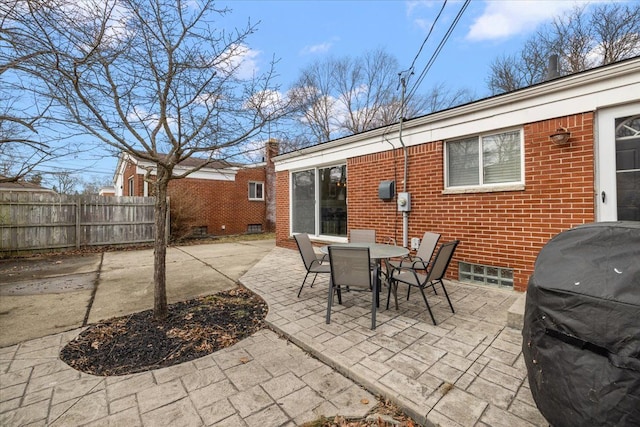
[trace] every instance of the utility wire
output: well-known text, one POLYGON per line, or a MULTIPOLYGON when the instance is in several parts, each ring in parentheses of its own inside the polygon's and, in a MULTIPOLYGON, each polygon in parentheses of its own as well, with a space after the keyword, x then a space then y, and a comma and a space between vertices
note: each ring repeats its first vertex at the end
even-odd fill
MULTIPOLYGON (((460 10, 433 54, 414 85, 408 92, 398 110, 401 115, 409 99, 413 96, 444 45, 469 4, 471 0, 466 0, 460 10)), ((445 0, 428 33, 420 47, 411 64, 410 68, 399 73, 400 82, 399 85, 407 85, 409 79, 413 73, 413 69, 417 60, 421 53, 426 43, 430 37, 448 1, 445 0)), ((383 137, 386 141, 386 136, 395 123, 388 124, 383 134, 383 137)), ((405 119, 401 116, 400 120, 405 119)))
POLYGON ((454 20, 449 27, 445 35, 442 39, 426 65, 425 66, 422 71, 412 88, 409 91, 405 99, 405 103, 413 96, 420 85, 441 51, 453 31, 464 13, 470 2, 470 0, 465 0, 465 2, 456 16, 454 20))
POLYGON ((436 24, 440 17, 447 3, 447 0, 444 0, 444 1, 440 10, 434 21, 432 23, 428 33, 423 41, 408 70, 409 72, 413 70, 415 63, 422 51, 425 45, 432 33, 436 24))

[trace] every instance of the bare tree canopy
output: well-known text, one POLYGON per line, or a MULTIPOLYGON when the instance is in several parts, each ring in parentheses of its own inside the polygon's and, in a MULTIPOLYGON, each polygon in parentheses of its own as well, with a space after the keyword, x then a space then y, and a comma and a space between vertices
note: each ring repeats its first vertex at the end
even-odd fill
POLYGON ((493 95, 511 91, 545 81, 548 76, 549 59, 553 54, 558 56, 558 76, 567 75, 640 55, 640 2, 611 2, 590 6, 586 5, 578 6, 543 27, 525 43, 519 53, 498 57, 492 64, 487 83, 493 95))
POLYGON ((171 179, 183 177, 213 162, 242 151, 245 143, 260 134, 262 127, 287 113, 288 107, 272 84, 273 66, 262 75, 243 68, 243 55, 248 51, 247 40, 257 29, 251 22, 244 28, 226 32, 219 24, 229 10, 216 8, 213 1, 147 0, 46 0, 40 1, 16 0, 11 3, 4 24, 11 28, 6 44, 13 58, 21 58, 21 70, 30 75, 30 93, 48 101, 59 116, 58 122, 89 136, 115 151, 124 152, 153 163, 157 167, 148 171, 146 179, 153 185, 156 197, 155 250, 155 291, 154 314, 161 319, 167 313, 165 266, 167 238, 165 228, 167 186, 171 179), (174 166, 192 156, 206 160, 179 176, 174 175, 174 166))
POLYGON ((13 24, 12 17, 23 11, 19 2, 1 2, 0 8, 0 182, 15 182, 28 179, 41 172, 36 169, 46 161, 63 157, 69 154, 76 148, 71 143, 61 147, 55 146, 60 138, 57 132, 51 132, 55 121, 51 106, 52 100, 40 97, 30 90, 24 90, 28 85, 28 74, 23 67, 32 57, 24 54, 15 45, 19 34, 24 31, 13 24))
MULTIPOLYGON (((396 58, 379 48, 356 57, 329 58, 317 61, 302 70, 291 91, 292 97, 296 100, 298 108, 298 124, 306 136, 301 136, 299 143, 305 145, 327 141, 338 137, 362 132, 399 121, 402 101, 399 76, 400 69, 396 58)), ((427 95, 413 96, 402 111, 406 119, 470 101, 471 97, 466 89, 451 93, 442 83, 434 86, 427 95)))

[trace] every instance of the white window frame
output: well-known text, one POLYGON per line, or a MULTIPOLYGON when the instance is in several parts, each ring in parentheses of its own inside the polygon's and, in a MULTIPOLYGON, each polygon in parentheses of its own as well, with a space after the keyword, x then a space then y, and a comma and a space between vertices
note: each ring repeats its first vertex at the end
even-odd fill
POLYGON ((249 181, 248 186, 248 197, 250 201, 263 201, 264 199, 264 182, 260 181, 249 181), (261 197, 257 197, 254 195, 258 192, 256 191, 258 184, 261 188, 261 197), (253 196, 252 198, 252 185, 254 189, 253 196))
POLYGON ((524 141, 524 132, 522 127, 517 128, 511 128, 498 130, 449 140, 444 142, 443 152, 444 164, 443 166, 445 187, 443 191, 444 194, 451 194, 500 191, 515 191, 524 190, 525 186, 524 141), (520 175, 519 180, 501 183, 483 183, 483 177, 484 168, 483 165, 482 138, 500 134, 513 132, 518 130, 520 139, 520 175), (479 176, 478 179, 479 184, 459 186, 450 186, 449 183, 448 153, 447 144, 469 139, 474 137, 478 138, 478 172, 479 176))
POLYGON ((133 196, 135 188, 134 187, 134 176, 132 176, 128 178, 128 196, 133 196))
MULTIPOLYGON (((321 195, 320 196, 319 170, 329 168, 346 166, 346 162, 341 162, 337 163, 332 163, 324 165, 319 165, 292 170, 290 170, 289 177, 289 231, 290 235, 299 234, 293 231, 293 177, 296 172, 301 172, 313 170, 314 174, 314 234, 309 234, 310 240, 320 240, 326 242, 348 242, 347 236, 342 237, 333 235, 326 235, 320 234, 320 223, 321 219, 319 202, 321 195)), ((347 199, 346 204, 348 211, 348 201, 347 199)))

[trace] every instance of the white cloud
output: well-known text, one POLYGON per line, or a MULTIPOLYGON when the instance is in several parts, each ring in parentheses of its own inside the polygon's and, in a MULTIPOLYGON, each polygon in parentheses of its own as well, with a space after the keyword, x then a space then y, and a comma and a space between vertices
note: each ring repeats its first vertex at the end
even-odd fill
POLYGON ((414 0, 405 2, 406 8, 406 12, 407 16, 411 16, 417 9, 424 8, 431 8, 440 4, 430 0, 414 0))
POLYGON ((413 22, 417 27, 426 32, 428 31, 431 26, 433 22, 434 21, 418 18, 416 18, 413 22))
POLYGON ((217 66, 218 69, 228 74, 233 74, 240 79, 249 79, 258 74, 259 68, 257 59, 260 55, 260 51, 254 50, 243 44, 232 44, 227 51, 220 56, 217 66))
POLYGON ((325 42, 318 44, 304 47, 301 52, 303 54, 319 54, 328 52, 331 48, 333 44, 330 42, 325 42))
MULTIPOLYGON (((134 107, 133 111, 129 112, 127 116, 127 120, 134 126, 138 123, 150 131, 158 126, 159 122, 159 115, 155 113, 149 113, 144 109, 140 107, 134 107)), ((171 130, 177 130, 177 121, 175 118, 167 117, 166 121, 171 130)), ((164 133, 164 128, 160 130, 164 133)))
MULTIPOLYGON (((409 1, 405 2, 406 9, 406 13, 407 17, 411 18, 413 16, 421 13, 421 9, 432 9, 436 6, 441 7, 441 3, 437 3, 431 0, 418 0, 416 1, 409 1)), ((434 15, 428 19, 421 17, 413 18, 413 24, 421 30, 425 32, 429 30, 433 23, 433 18, 436 16, 434 15)), ((429 11, 429 15, 433 15, 431 11, 429 11)))
POLYGON ((578 3, 573 1, 555 1, 523 0, 521 1, 487 1, 483 14, 474 21, 470 28, 466 38, 472 41, 503 39, 512 36, 532 32, 539 24, 550 20, 564 12, 573 8, 578 3))
POLYGON ((288 98, 279 91, 270 89, 270 90, 261 91, 257 92, 250 97, 245 104, 245 108, 259 110, 264 115, 269 115, 281 113, 288 101, 288 98))

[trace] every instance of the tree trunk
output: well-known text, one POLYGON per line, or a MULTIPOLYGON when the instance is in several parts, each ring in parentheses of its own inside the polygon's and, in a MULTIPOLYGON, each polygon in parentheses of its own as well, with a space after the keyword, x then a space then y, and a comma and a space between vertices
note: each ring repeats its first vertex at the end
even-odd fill
POLYGON ((155 237, 154 246, 154 318, 158 320, 162 320, 166 318, 168 313, 166 286, 166 253, 168 236, 166 234, 167 196, 168 181, 169 175, 165 169, 158 167, 156 180, 155 182, 156 198, 154 210, 155 217, 154 228, 155 237))

